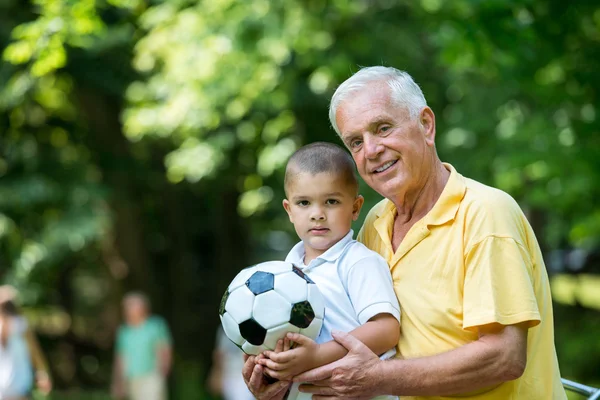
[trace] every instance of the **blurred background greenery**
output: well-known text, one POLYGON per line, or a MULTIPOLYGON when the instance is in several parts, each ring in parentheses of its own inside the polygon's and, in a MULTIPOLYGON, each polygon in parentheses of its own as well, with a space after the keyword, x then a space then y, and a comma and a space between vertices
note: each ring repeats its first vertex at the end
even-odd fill
MULTIPOLYGON (((556 343, 563 377, 600 385, 600 131, 598 103, 600 84, 600 6, 595 1, 529 0, 282 0, 0 0, 0 41, 3 49, 0 70, 0 281, 15 284, 21 291, 23 304, 49 358, 59 398, 102 398, 108 387, 121 295, 132 288, 149 292, 156 312, 168 320, 175 339, 175 369, 170 381, 173 399, 201 399, 218 323, 217 309, 222 291, 238 270, 255 262, 282 257, 297 239, 282 209, 282 165, 298 146, 315 140, 338 141, 327 120, 327 103, 336 86, 361 66, 385 64, 409 71, 419 83, 437 117, 437 147, 442 159, 453 164, 461 173, 511 193, 525 210, 540 240, 552 278, 555 307, 556 343)), ((367 209, 380 197, 364 186, 367 209)))

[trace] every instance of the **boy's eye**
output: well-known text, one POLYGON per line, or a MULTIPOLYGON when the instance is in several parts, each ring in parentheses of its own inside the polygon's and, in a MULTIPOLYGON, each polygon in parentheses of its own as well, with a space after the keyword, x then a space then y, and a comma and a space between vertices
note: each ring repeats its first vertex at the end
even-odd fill
POLYGON ((326 202, 326 204, 331 205, 340 203, 339 202, 339 201, 335 199, 328 199, 326 202))
POLYGON ((308 206, 309 204, 310 203, 306 200, 301 200, 297 202, 297 205, 302 206, 308 206))

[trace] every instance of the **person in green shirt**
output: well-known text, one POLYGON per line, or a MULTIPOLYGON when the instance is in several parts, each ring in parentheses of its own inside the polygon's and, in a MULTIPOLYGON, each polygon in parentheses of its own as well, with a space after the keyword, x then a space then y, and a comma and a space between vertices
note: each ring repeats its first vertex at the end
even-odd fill
POLYGON ((123 304, 125 323, 117 330, 116 351, 114 362, 112 390, 113 396, 118 399, 126 398, 130 400, 167 400, 166 380, 172 364, 172 353, 171 336, 166 322, 159 316, 151 315, 149 299, 141 292, 131 292, 124 297, 123 304))

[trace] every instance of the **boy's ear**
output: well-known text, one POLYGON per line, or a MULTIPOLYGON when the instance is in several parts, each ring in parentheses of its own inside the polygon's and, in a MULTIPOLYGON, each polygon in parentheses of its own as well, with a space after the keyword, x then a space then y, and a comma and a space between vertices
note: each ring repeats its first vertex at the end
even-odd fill
POLYGON ((282 202, 283 207, 287 213, 290 220, 290 222, 294 223, 293 222, 291 211, 291 206, 290 202, 286 199, 285 198, 282 202))
POLYGON ((356 221, 360 215, 360 211, 364 203, 364 198, 362 195, 358 195, 354 201, 353 206, 353 220, 356 221))

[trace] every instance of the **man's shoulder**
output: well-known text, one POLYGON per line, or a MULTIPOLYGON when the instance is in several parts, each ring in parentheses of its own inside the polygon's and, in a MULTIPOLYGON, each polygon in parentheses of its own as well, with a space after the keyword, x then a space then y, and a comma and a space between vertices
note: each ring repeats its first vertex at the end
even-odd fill
POLYGON ((153 327, 151 328, 157 327, 161 327, 167 324, 164 318, 160 316, 156 315, 152 315, 148 317, 147 322, 148 326, 153 327))
POLYGON ((464 178, 466 188, 465 195, 462 202, 463 207, 466 207, 470 212, 489 213, 496 214, 500 211, 511 212, 520 212, 521 210, 518 204, 512 196, 503 190, 490 186, 469 178, 464 178))
POLYGON ((471 236, 471 241, 475 242, 492 235, 499 236, 511 237, 518 241, 522 242, 530 229, 525 215, 515 199, 507 193, 499 189, 484 184, 471 179, 465 178, 467 188, 459 210, 459 217, 465 225, 465 231, 470 233, 466 236, 471 236))

